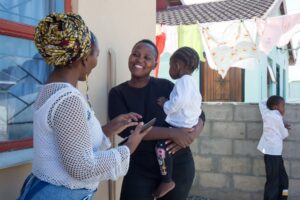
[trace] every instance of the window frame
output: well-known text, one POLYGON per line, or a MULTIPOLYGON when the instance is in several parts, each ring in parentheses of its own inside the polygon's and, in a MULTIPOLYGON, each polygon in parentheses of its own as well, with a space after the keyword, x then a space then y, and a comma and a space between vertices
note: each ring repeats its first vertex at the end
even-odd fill
POLYGON ((280 79, 281 80, 280 66, 277 62, 276 64, 276 95, 279 95, 280 97, 281 93, 281 83, 280 79))
MULTIPOLYGON (((0 19, 0 35, 4 35, 23 39, 33 40, 34 38, 35 27, 30 25, 20 23, 7 20, 3 19, 0 19)), ((8 141, 0 141, 0 153, 2 152, 18 150, 22 149, 31 148, 33 147, 33 138, 31 137, 32 138, 18 140, 8 141)), ((72 12, 72 0, 64 0, 64 12, 72 12)))

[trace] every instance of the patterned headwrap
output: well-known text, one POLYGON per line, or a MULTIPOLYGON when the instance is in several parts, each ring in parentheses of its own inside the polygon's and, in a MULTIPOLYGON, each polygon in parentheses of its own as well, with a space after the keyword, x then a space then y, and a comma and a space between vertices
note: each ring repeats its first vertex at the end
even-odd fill
POLYGON ((52 13, 42 19, 36 28, 34 41, 37 48, 42 56, 45 60, 47 64, 57 66, 64 66, 70 64, 75 61, 82 57, 87 56, 91 49, 91 34, 84 22, 82 18, 78 15, 73 13, 61 13, 63 14, 52 13))

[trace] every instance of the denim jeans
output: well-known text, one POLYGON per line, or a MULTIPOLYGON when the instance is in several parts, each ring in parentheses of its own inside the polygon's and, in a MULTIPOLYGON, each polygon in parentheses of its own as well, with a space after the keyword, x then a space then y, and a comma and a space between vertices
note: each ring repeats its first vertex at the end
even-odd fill
POLYGON ((25 181, 21 190, 21 192, 20 196, 17 200, 67 200, 65 199, 72 200, 92 200, 93 196, 96 191, 97 190, 79 189, 70 189, 63 186, 58 186, 42 181, 36 177, 32 174, 30 174, 25 181))

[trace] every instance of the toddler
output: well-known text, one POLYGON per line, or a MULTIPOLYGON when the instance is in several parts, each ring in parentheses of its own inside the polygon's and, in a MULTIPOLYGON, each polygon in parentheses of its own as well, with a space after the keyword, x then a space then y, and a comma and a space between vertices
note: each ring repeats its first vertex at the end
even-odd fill
MULTIPOLYGON (((160 97, 158 100, 158 104, 162 106, 167 116, 165 121, 173 127, 184 128, 191 128, 197 124, 202 111, 201 108, 202 97, 200 93, 198 84, 191 75, 195 69, 197 69, 200 63, 198 53, 194 49, 187 47, 183 47, 176 50, 170 59, 170 66, 169 73, 172 79, 177 80, 174 87, 170 94, 169 101, 164 97, 160 97)), ((154 197, 159 198, 165 195, 175 187, 175 183, 172 179, 173 159, 166 150, 165 140, 159 140, 156 146, 156 153, 162 177, 162 181, 154 193, 154 197)))

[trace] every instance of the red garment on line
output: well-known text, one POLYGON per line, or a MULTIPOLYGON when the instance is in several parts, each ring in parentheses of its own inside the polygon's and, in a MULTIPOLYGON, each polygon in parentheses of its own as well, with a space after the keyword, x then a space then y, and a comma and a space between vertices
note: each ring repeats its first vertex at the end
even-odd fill
POLYGON ((157 64, 155 70, 155 77, 159 77, 158 76, 160 61, 160 56, 164 49, 165 45, 166 38, 166 34, 162 32, 161 34, 156 36, 156 45, 158 49, 158 57, 157 64))

